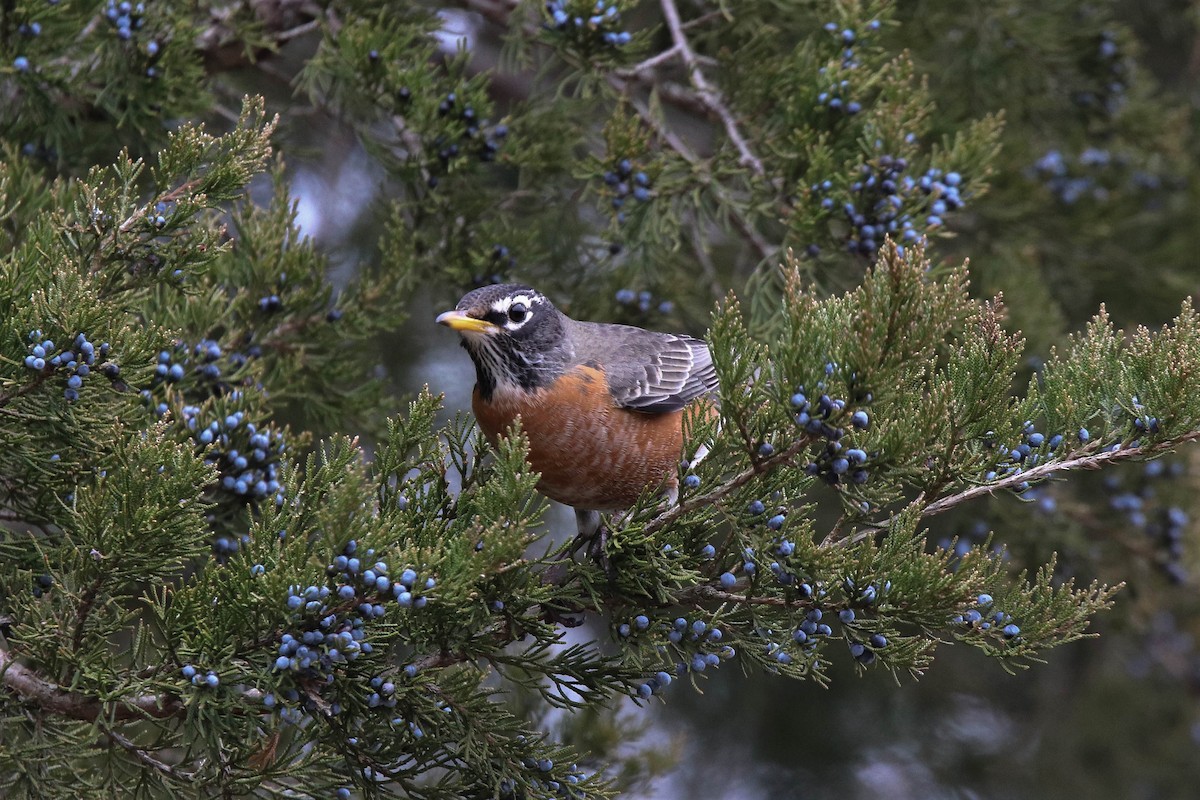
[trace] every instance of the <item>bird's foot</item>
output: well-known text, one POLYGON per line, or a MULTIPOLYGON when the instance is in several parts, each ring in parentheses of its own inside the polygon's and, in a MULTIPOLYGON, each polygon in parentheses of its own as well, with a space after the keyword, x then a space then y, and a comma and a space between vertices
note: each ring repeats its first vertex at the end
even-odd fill
POLYGON ((607 554, 607 544, 610 534, 608 526, 603 524, 599 512, 587 510, 576 510, 578 533, 569 550, 569 554, 573 559, 582 547, 588 559, 598 564, 611 581, 616 577, 607 554))

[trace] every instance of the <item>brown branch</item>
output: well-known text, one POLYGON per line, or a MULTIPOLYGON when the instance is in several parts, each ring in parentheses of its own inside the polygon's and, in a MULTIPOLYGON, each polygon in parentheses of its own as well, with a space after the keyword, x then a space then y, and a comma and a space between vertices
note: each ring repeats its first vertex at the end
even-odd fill
POLYGON ((637 78, 651 72, 657 67, 674 59, 680 55, 680 49, 675 45, 631 67, 616 70, 616 74, 626 78, 637 78))
MULTIPOLYGON (((971 500, 1003 490, 1010 490, 1027 481, 1031 482, 1048 480, 1059 472, 1081 469, 1096 470, 1114 462, 1148 458, 1174 450, 1178 445, 1192 441, 1200 440, 1200 431, 1194 431, 1172 440, 1139 447, 1122 447, 1118 450, 1104 449, 1097 451, 1093 449, 1082 455, 1060 461, 1050 461, 1018 473, 1014 473, 984 484, 979 484, 955 494, 950 495, 923 505, 925 494, 921 493, 908 507, 915 505, 921 507, 920 516, 924 518, 947 511, 971 500)), ((864 522, 863 529, 839 541, 844 546, 854 545, 889 528, 894 516, 879 522, 864 522)), ((834 543, 827 539, 825 543, 834 543)))
POLYGON ((0 648, 0 685, 20 698, 56 715, 92 723, 101 717, 119 721, 153 718, 163 719, 181 715, 185 709, 182 700, 170 695, 139 695, 112 701, 102 701, 97 698, 67 690, 43 678, 30 669, 15 661, 9 652, 0 648))

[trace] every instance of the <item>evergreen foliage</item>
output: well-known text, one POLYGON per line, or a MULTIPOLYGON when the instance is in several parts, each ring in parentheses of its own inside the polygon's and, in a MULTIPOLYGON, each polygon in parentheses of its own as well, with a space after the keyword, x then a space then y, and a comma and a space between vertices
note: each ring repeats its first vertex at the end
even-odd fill
POLYGON ((944 3, 677 2, 468 0, 460 4, 498 46, 499 67, 480 68, 485 41, 448 53, 439 16, 420 3, 84 3, 17 0, 0 6, 0 778, 12 796, 611 797, 661 770, 664 753, 620 754, 618 708, 659 701, 719 668, 827 684, 835 660, 908 678, 931 670, 938 645, 963 644, 1016 671, 1090 632, 1095 615, 1122 601, 1120 571, 1089 566, 1068 537, 1009 551, 1005 533, 940 541, 929 531, 944 515, 989 497, 1030 496, 1072 471, 1155 459, 1200 436, 1200 319, 1189 301, 1158 331, 1133 324, 1145 309, 1121 297, 1120 331, 1099 300, 1112 296, 1114 273, 1151 260, 1174 265, 1148 304, 1182 300, 1196 153, 1179 110, 1164 110, 1116 13, 1059 0, 1021 17, 1005 2, 966 11, 944 3), (720 383, 721 423, 692 419, 689 446, 709 445, 707 459, 682 469, 678 504, 651 495, 609 520, 602 560, 573 558, 563 532, 549 530, 520 429, 491 449, 466 416, 448 416, 435 386, 400 404, 376 375, 374 345, 413 311, 415 295, 449 303, 470 286, 504 279, 533 283, 574 315, 707 333, 720 383), (334 287, 328 254, 299 228, 283 159, 305 112, 332 115, 356 134, 378 177, 379 261, 334 287), (236 76, 301 54, 297 99, 273 104, 253 96, 222 115, 236 76), (1027 276, 1102 239, 1122 246, 1093 272, 1054 272, 1049 295, 1034 298, 1027 276), (976 38, 987 66, 917 43, 950 28, 976 38), (1029 239, 1013 234, 1053 205, 1073 208, 1029 239), (981 255, 982 291, 959 262, 976 247, 981 255), (992 82, 966 89, 949 78, 970 74, 992 82), (1075 115, 1051 114, 1068 91, 1075 115))

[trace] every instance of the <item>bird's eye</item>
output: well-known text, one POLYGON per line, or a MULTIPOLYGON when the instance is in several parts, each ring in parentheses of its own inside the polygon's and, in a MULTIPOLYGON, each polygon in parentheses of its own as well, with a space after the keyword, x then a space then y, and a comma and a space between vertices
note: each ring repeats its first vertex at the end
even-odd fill
POLYGON ((528 314, 528 310, 525 304, 518 302, 512 304, 508 310, 508 315, 510 320, 515 323, 520 323, 524 321, 528 314))

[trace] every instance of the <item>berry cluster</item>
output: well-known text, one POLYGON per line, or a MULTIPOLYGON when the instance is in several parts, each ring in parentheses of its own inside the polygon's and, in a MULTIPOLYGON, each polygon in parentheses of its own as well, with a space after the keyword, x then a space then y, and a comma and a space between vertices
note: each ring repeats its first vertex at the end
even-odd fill
MULTIPOLYGON (((850 231, 846 238, 847 249, 853 253, 873 255, 888 234, 902 243, 917 241, 924 231, 941 227, 946 213, 961 209, 965 205, 962 191, 963 177, 957 172, 930 168, 917 178, 903 173, 910 167, 907 159, 884 154, 860 167, 858 178, 849 185, 853 198, 842 205, 842 211, 850 225, 850 231), (919 222, 913 219, 923 213, 925 218, 919 222)), ((834 184, 827 180, 810 185, 812 195, 820 198, 821 208, 831 212, 837 204, 829 194, 834 184)), ((809 253, 816 254, 811 246, 809 253)))
MULTIPOLYGON (((55 342, 44 338, 41 330, 32 330, 28 336, 28 354, 24 360, 25 367, 38 373, 60 372, 66 376, 66 386, 62 395, 69 402, 77 401, 85 379, 90 375, 98 356, 102 359, 108 357, 111 347, 106 341, 98 347, 89 341, 85 333, 78 333, 69 348, 56 352, 55 342)), ((120 374, 119 365, 108 363, 101 367, 103 374, 111 380, 116 380, 120 374)))
MULTIPOLYGON (((685 659, 677 662, 677 674, 682 675, 688 672, 701 672, 718 666, 722 660, 728 660, 736 655, 734 648, 720 644, 724 635, 722 630, 701 619, 690 620, 684 617, 677 618, 672 621, 653 621, 644 614, 638 614, 629 622, 617 625, 617 635, 623 639, 635 636, 648 635, 660 639, 664 638, 674 647, 676 654, 685 659)), ((646 699, 665 690, 671 684, 671 676, 665 672, 659 672, 635 688, 633 694, 642 699, 646 699)))
MULTIPOLYGON (((862 111, 862 103, 848 98, 852 95, 852 86, 850 80, 842 79, 828 85, 826 89, 818 94, 815 106, 850 116, 854 116, 862 111)), ((844 28, 833 21, 824 25, 825 30, 836 37, 841 47, 841 69, 846 70, 855 70, 860 64, 854 47, 866 42, 866 36, 848 27, 844 28)), ((881 23, 877 20, 871 20, 867 25, 867 30, 872 32, 879 29, 881 23)), ((821 76, 827 76, 829 69, 822 66, 818 71, 821 76)))
MULTIPOLYGON (((831 486, 844 483, 863 484, 869 479, 869 473, 866 467, 868 456, 866 452, 858 448, 844 449, 841 441, 846 431, 830 422, 842 416, 846 406, 845 400, 831 398, 824 393, 825 381, 819 381, 816 387, 821 394, 811 401, 803 385, 791 396, 791 405, 795 412, 794 421, 808 434, 826 439, 826 446, 805 468, 807 474, 820 477, 831 486)), ((865 410, 857 410, 850 415, 849 421, 852 427, 862 430, 868 428, 871 420, 865 410)), ((837 367, 830 362, 826 367, 826 374, 831 375, 837 367)))
POLYGON ((248 545, 251 537, 247 534, 242 534, 238 537, 233 537, 226 535, 217 535, 212 544, 213 558, 220 564, 225 564, 239 551, 242 545, 248 545))
MULTIPOLYGON (((1160 424, 1158 418, 1147 412, 1144 405, 1139 402, 1138 398, 1135 396, 1131 398, 1132 404, 1132 412, 1134 416, 1132 425, 1134 431, 1138 436, 1149 435, 1153 436, 1160 432, 1160 424)), ((1137 447, 1141 444, 1140 440, 1134 440, 1130 446, 1137 447)))
POLYGON ((544 4, 548 19, 546 25, 548 29, 568 35, 582 47, 589 50, 598 45, 609 48, 620 48, 632 41, 632 34, 621 29, 622 22, 619 8, 615 2, 598 0, 594 4, 587 0, 550 0, 544 4))
MULTIPOLYGON (((820 638, 832 636, 832 629, 827 623, 823 622, 824 612, 818 608, 813 608, 806 612, 805 619, 791 634, 792 642, 803 650, 810 650, 815 647, 820 638)), ((785 665, 791 663, 792 657, 779 643, 772 643, 768 646, 768 652, 774 655, 776 661, 785 665)))
MULTIPOLYGON (((193 346, 177 341, 173 351, 163 350, 158 355, 152 387, 175 384, 191 375, 214 396, 224 396, 232 390, 225 378, 227 372, 237 371, 251 359, 261 355, 261 348, 252 345, 243 352, 225 352, 216 340, 202 339, 193 346)), ((162 416, 168 411, 168 404, 159 401, 154 407, 156 415, 162 416)), ((148 403, 154 403, 153 393, 149 390, 142 390, 142 397, 148 403)))
MULTIPOLYGON (((423 609, 429 601, 425 593, 437 585, 433 577, 421 580, 414 569, 406 568, 393 578, 387 562, 379 560, 369 567, 361 560, 375 558, 375 550, 367 549, 360 559, 357 542, 352 539, 326 568, 328 579, 325 585, 291 586, 286 601, 293 629, 281 635, 274 669, 325 685, 333 684, 336 673, 342 666, 372 652, 372 644, 366 640, 366 626, 374 620, 384 617, 392 603, 402 609, 423 609)), ((389 709, 395 706, 395 684, 375 675, 365 698, 368 707, 389 709)), ((292 709, 284 719, 299 720, 299 709, 292 709)), ((416 676, 416 667, 408 664, 404 673, 410 678, 416 676)), ((276 706, 273 695, 270 702, 263 702, 269 708, 276 706)))
POLYGON ((645 171, 636 170, 630 159, 622 158, 616 164, 613 169, 606 171, 603 176, 612 208, 618 212, 617 217, 618 222, 625 222, 625 216, 622 210, 628 197, 632 196, 637 202, 647 202, 652 198, 650 178, 645 171))
POLYGON ((1132 169, 1127 157, 1094 147, 1087 147, 1073 158, 1053 148, 1036 160, 1027 173, 1028 177, 1040 181, 1063 205, 1073 205, 1084 199, 1104 204, 1123 191, 1142 192, 1154 192, 1162 187, 1164 181, 1158 175, 1137 169, 1132 169))
POLYGON ((135 5, 127 0, 122 0, 118 3, 113 0, 108 0, 104 12, 105 17, 115 29, 118 37, 123 40, 128 40, 133 36, 133 32, 142 28, 144 24, 145 4, 140 2, 135 5))
POLYGON ((1123 514, 1131 527, 1144 533, 1157 549, 1155 562, 1172 583, 1183 584, 1190 578, 1184 561, 1184 541, 1189 521, 1189 515, 1179 506, 1165 504, 1157 500, 1158 490, 1156 486, 1160 481, 1180 478, 1185 471, 1182 463, 1157 460, 1146 463, 1136 481, 1127 482, 1115 474, 1106 477, 1103 484, 1109 495, 1109 507, 1123 514))
POLYGON ((975 604, 963 613, 954 615, 951 619, 951 624, 982 631, 988 631, 994 628, 999 631, 1005 641, 1014 641, 1020 638, 1021 631, 1018 625, 1012 622, 1012 617, 1005 612, 994 608, 993 598, 987 594, 979 594, 976 600, 975 604))
POLYGON ((665 299, 658 301, 650 291, 644 290, 637 292, 628 288, 622 288, 615 293, 615 300, 619 305, 630 308, 634 308, 643 315, 648 314, 654 308, 659 314, 668 315, 674 311, 674 304, 671 300, 665 299))
POLYGON ((877 633, 869 634, 863 642, 855 629, 866 612, 877 606, 892 589, 891 581, 874 581, 868 583, 860 589, 854 579, 846 578, 843 582, 843 588, 849 606, 839 611, 838 617, 847 633, 851 655, 861 664, 870 666, 875 660, 877 651, 887 646, 888 642, 884 635, 877 633))
POLYGON ((847 100, 842 96, 849 93, 851 81, 844 79, 836 83, 829 85, 827 89, 817 95, 817 107, 823 107, 851 116, 858 114, 862 109, 862 105, 857 101, 847 100))
POLYGON ((1100 33, 1098 39, 1094 41, 1094 48, 1084 61, 1084 69, 1102 85, 1096 90, 1082 90, 1072 93, 1072 100, 1079 106, 1086 109, 1099 109, 1105 116, 1114 117, 1119 113, 1126 103, 1126 88, 1128 64, 1112 31, 1105 30, 1100 33))
POLYGON ((164 201, 160 201, 155 203, 153 214, 147 216, 148 221, 156 228, 161 229, 167 224, 167 216, 173 211, 175 204, 164 201))
MULTIPOLYGON (((157 417, 165 417, 172 407, 168 400, 182 401, 181 391, 173 386, 189 376, 208 394, 223 397, 228 403, 224 412, 210 406, 184 404, 179 406, 179 420, 189 433, 198 450, 204 453, 206 463, 216 465, 220 474, 219 487, 242 501, 258 502, 273 496, 276 504, 281 505, 284 499, 280 476, 280 460, 287 450, 287 443, 281 431, 261 428, 248 420, 246 411, 236 409, 245 400, 242 392, 226 383, 224 369, 235 371, 260 352, 257 347, 250 347, 246 353, 225 353, 217 341, 202 338, 194 347, 178 341, 173 351, 165 350, 158 354, 152 385, 165 393, 143 388, 140 394, 144 402, 157 417)), ((215 555, 222 562, 238 551, 237 540, 221 537, 214 544, 215 555)))
MULTIPOLYGON (((499 782, 499 797, 503 800, 515 800, 531 796, 559 797, 569 799, 581 796, 574 787, 588 775, 573 763, 561 781, 542 777, 527 780, 532 790, 541 794, 527 794, 511 780, 506 778, 499 782)), ((526 757, 521 759, 521 763, 524 768, 541 776, 551 772, 555 766, 553 760, 547 758, 537 759, 526 757)))
MULTIPOLYGON (((856 69, 859 65, 854 48, 856 44, 864 43, 867 37, 848 27, 844 28, 831 21, 823 26, 825 30, 837 38, 842 47, 842 67, 846 69, 856 69)), ((881 24, 879 20, 873 19, 866 23, 867 31, 874 32, 880 30, 881 24)))
MULTIPOLYGON (((438 134, 426 150, 437 154, 437 166, 429 165, 429 176, 426 181, 429 188, 435 188, 439 182, 438 174, 449 174, 456 165, 471 157, 481 162, 492 162, 509 132, 505 124, 492 125, 488 119, 480 119, 472 105, 462 102, 455 92, 449 92, 438 104, 438 116, 456 120, 463 128, 456 140, 445 134, 438 134)), ((407 90, 402 88, 402 98, 407 90)))
POLYGON ((33 578, 32 594, 35 598, 39 598, 48 592, 53 586, 54 581, 52 576, 48 574, 40 574, 33 578))
MULTIPOLYGON (((284 436, 278 430, 261 430, 253 423, 247 422, 245 411, 234 411, 223 418, 206 421, 201 418, 202 408, 192 405, 186 405, 181 408, 182 419, 199 449, 212 448, 205 451, 205 461, 218 467, 221 475, 220 484, 222 489, 244 499, 261 500, 274 495, 277 505, 283 502, 282 486, 279 481, 279 458, 288 450, 284 436)), ((240 393, 234 392, 230 399, 240 399, 240 393)))
POLYGON ((196 667, 190 664, 185 664, 181 670, 182 676, 189 681, 194 687, 203 688, 216 689, 220 683, 219 676, 213 671, 209 670, 202 674, 196 667))
MULTIPOLYGON (((826 591, 802 579, 800 570, 793 562, 795 543, 781 537, 772 544, 770 554, 761 560, 771 559, 768 566, 780 585, 795 587, 796 594, 803 599, 826 597, 826 591)), ((825 612, 815 607, 806 612, 805 620, 791 633, 791 643, 805 655, 813 649, 821 638, 831 636, 833 632, 830 626, 822 620, 825 612)), ((794 657, 786 642, 776 641, 771 631, 756 630, 754 634, 769 639, 764 646, 766 654, 779 665, 787 665, 793 663, 794 657)), ((756 550, 747 546, 742 553, 742 563, 739 569, 747 578, 757 573, 756 550)), ((718 580, 721 587, 727 591, 736 587, 738 579, 733 571, 726 571, 719 576, 718 580)), ((783 525, 785 517, 780 513, 768 520, 767 528, 776 530, 783 525)), ((761 501, 753 501, 747 509, 752 514, 761 514, 766 512, 761 501)), ((863 599, 862 603, 875 603, 879 593, 872 584, 869 600, 863 599)))
MULTIPOLYGON (((799 657, 804 660, 810 659, 814 650, 821 641, 833 635, 832 629, 824 620, 824 613, 820 608, 812 607, 806 613, 804 619, 793 631, 785 632, 781 639, 774 629, 757 628, 750 632, 752 636, 767 640, 763 646, 763 653, 773 663, 784 667, 791 664, 799 657)), ((805 597, 810 597, 812 589, 807 584, 801 586, 810 591, 805 597)), ((822 590, 817 594, 824 595, 822 590)))
POLYGON ((35 21, 21 23, 18 27, 18 34, 24 36, 32 38, 40 36, 42 29, 42 23, 35 21))

